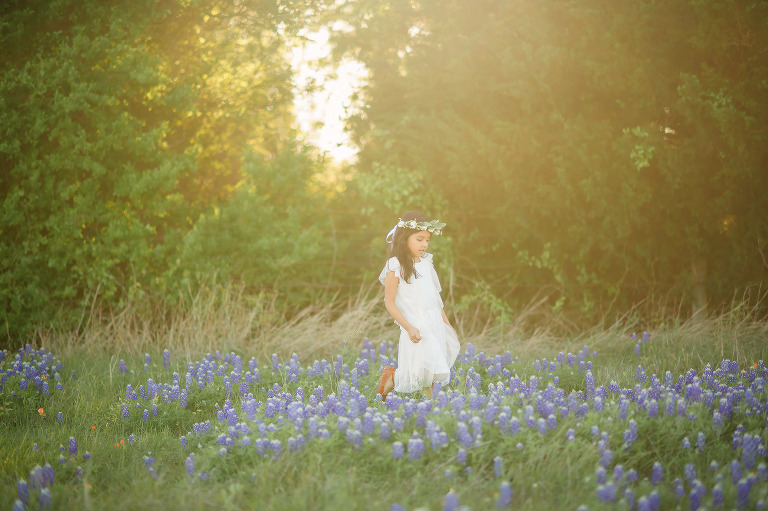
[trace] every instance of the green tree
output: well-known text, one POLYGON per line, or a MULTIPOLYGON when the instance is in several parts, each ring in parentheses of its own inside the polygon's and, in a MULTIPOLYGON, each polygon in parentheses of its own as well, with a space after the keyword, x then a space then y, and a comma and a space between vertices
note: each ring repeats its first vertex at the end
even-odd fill
POLYGON ((734 290, 764 280, 766 271, 756 247, 768 237, 768 201, 758 200, 768 192, 765 173, 767 106, 763 98, 768 77, 764 52, 768 44, 768 2, 752 0, 712 3, 684 0, 668 2, 621 2, 608 8, 594 0, 547 3, 531 1, 363 1, 339 11, 353 28, 337 37, 337 52, 358 57, 369 69, 368 85, 361 91, 363 110, 349 124, 361 149, 358 178, 364 181, 394 168, 419 177, 443 202, 441 216, 449 223, 459 258, 455 268, 466 284, 478 276, 494 285, 489 289, 510 301, 527 300, 541 288, 553 289, 553 303, 594 318, 613 310, 623 310, 654 293, 674 293, 694 305, 710 296, 715 303, 730 299, 734 290))
POLYGON ((245 151, 270 156, 291 147, 290 70, 285 58, 285 41, 296 33, 317 2, 285 0, 232 2, 221 0, 145 0, 106 3, 94 0, 7 1, 1 11, 0 42, 5 52, 0 69, 0 319, 6 337, 18 338, 38 326, 71 325, 88 301, 96 296, 112 306, 145 296, 160 296, 174 284, 166 278, 186 235, 200 216, 231 198, 243 176, 245 151))

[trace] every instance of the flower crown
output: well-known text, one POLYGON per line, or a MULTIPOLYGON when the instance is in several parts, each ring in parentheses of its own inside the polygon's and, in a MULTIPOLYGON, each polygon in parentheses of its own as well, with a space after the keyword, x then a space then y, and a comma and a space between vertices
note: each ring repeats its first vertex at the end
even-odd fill
POLYGON ((386 239, 387 243, 393 243, 395 233, 398 228, 406 228, 421 231, 427 231, 435 235, 440 235, 446 224, 441 222, 438 220, 433 220, 426 222, 418 222, 415 220, 411 220, 405 221, 400 218, 398 222, 387 235, 386 239))
POLYGON ((435 235, 440 235, 446 224, 439 221, 439 219, 426 222, 417 222, 414 220, 405 221, 400 218, 396 226, 421 231, 427 231, 435 235))

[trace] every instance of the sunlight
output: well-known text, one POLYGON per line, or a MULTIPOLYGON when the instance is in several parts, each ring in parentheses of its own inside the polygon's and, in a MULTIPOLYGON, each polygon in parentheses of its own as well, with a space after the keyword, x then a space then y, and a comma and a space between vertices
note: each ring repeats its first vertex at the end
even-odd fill
POLYGON ((351 96, 360 85, 367 72, 361 63, 346 59, 337 67, 326 66, 323 61, 328 58, 332 47, 328 44, 329 30, 324 27, 316 32, 305 32, 303 44, 293 48, 291 52, 291 64, 296 74, 294 81, 294 107, 299 130, 306 135, 306 141, 327 153, 338 162, 350 162, 355 160, 358 150, 351 142, 344 129, 346 117, 356 111, 356 106, 352 104, 351 96))

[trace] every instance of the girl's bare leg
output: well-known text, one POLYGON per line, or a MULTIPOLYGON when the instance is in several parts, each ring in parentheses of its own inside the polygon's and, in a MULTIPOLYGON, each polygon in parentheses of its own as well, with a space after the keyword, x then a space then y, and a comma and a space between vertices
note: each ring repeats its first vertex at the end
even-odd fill
POLYGON ((423 388, 425 395, 426 393, 427 397, 431 399, 432 397, 432 395, 433 387, 431 386, 423 388))

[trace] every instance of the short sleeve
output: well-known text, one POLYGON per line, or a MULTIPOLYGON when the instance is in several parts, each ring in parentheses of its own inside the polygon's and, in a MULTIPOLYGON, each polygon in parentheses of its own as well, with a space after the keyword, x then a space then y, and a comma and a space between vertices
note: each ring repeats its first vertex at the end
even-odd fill
POLYGON ((388 259, 384 267, 379 276, 379 281, 384 285, 386 274, 390 271, 394 271, 396 276, 399 280, 400 276, 400 265, 399 261, 396 256, 388 259))

